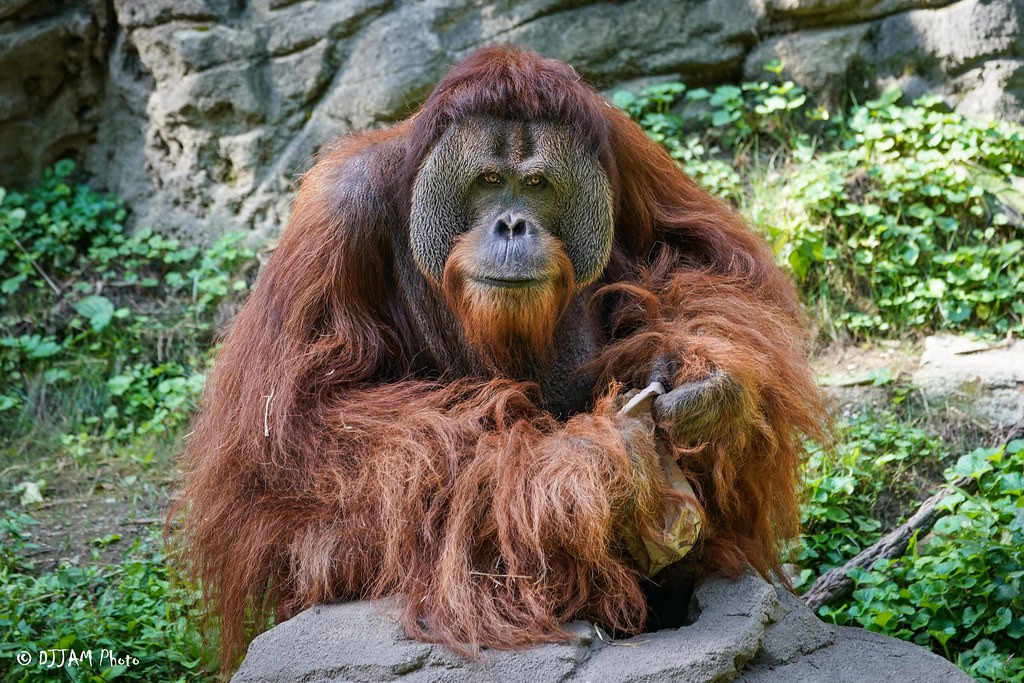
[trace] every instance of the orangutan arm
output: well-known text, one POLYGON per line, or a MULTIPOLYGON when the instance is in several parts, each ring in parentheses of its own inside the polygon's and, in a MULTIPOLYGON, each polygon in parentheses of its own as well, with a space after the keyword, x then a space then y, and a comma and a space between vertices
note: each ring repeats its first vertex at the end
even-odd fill
POLYGON ((779 542, 797 534, 795 483, 802 449, 801 434, 820 435, 824 425, 814 420, 822 414, 821 397, 805 360, 805 333, 791 310, 781 306, 778 299, 765 298, 743 278, 690 268, 673 261, 667 251, 636 282, 610 288, 624 295, 629 304, 620 305, 615 324, 635 331, 607 345, 599 360, 599 374, 635 387, 656 379, 664 384, 668 392, 655 401, 654 416, 676 452, 678 463, 696 487, 707 518, 703 556, 712 568, 735 573, 749 562, 764 573, 777 568, 779 542))
MULTIPOLYGON (((207 557, 264 558, 260 563, 226 563, 222 570, 237 572, 237 565, 281 567, 286 580, 269 575, 285 617, 324 600, 402 595, 404 625, 410 634, 456 646, 518 647, 563 636, 562 623, 587 616, 610 628, 633 632, 644 624, 645 606, 638 574, 622 547, 624 534, 655 536, 661 533, 663 505, 680 498, 661 473, 650 419, 621 417, 613 399, 602 399, 593 412, 561 422, 533 406, 525 385, 497 380, 488 383, 441 385, 408 381, 341 392, 324 411, 315 457, 284 464, 293 471, 251 462, 272 488, 254 491, 247 476, 206 483, 212 490, 190 492, 193 502, 215 501, 219 516, 203 518, 197 538, 222 545, 207 557)), ((237 598, 259 595, 267 579, 255 571, 229 578, 246 586, 226 586, 237 598)))

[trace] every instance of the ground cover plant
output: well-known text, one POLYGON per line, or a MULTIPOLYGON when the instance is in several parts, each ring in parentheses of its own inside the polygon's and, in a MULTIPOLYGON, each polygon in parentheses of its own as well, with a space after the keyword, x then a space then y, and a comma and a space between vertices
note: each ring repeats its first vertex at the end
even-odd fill
POLYGON ((806 299, 828 337, 860 339, 897 336, 901 331, 978 330, 993 334, 1022 333, 1024 320, 1024 129, 1004 123, 973 121, 946 110, 938 97, 922 97, 909 106, 900 105, 898 89, 837 114, 812 105, 806 93, 791 82, 761 81, 690 91, 680 84, 656 85, 636 95, 619 95, 617 99, 696 178, 735 203, 771 241, 780 261, 797 276, 806 299))
POLYGON ((204 250, 143 230, 127 234, 121 202, 73 181, 74 164, 62 161, 33 189, 21 193, 0 191, 0 462, 4 509, 0 518, 0 677, 4 680, 110 680, 115 677, 143 680, 192 678, 203 670, 201 639, 185 618, 197 596, 188 586, 174 584, 161 549, 159 515, 171 484, 171 460, 201 390, 214 332, 248 284, 256 263, 237 235, 228 235, 204 250), (87 529, 100 529, 98 538, 81 538, 86 547, 43 551, 36 539, 44 527, 72 526, 95 512, 99 519, 87 529), (39 653, 49 650, 93 651, 93 661, 79 665, 40 666, 39 653), (133 542, 122 534, 119 519, 158 516, 149 533, 143 523, 133 542), (135 657, 136 662, 98 661, 102 651, 135 657), (32 654, 34 666, 20 666, 16 659, 22 651, 32 654), (94 503, 117 502, 112 511, 94 503))
MULTIPOLYGON (((1020 681, 1024 676, 1024 663, 1019 655, 1019 645, 1024 634, 1024 505, 1024 440, 1015 440, 1001 448, 980 448, 958 458, 944 473, 949 484, 964 475, 978 481, 977 493, 959 491, 942 503, 947 512, 925 539, 914 539, 905 558, 877 562, 872 569, 851 571, 856 587, 851 599, 819 610, 822 617, 844 625, 857 625, 923 645, 950 659, 979 681, 1020 681)), ((880 458, 868 456, 861 464, 876 475, 886 473, 880 458)), ((831 540, 811 530, 805 548, 831 540)), ((854 502, 865 502, 855 490, 849 492, 854 502)))
MULTIPOLYGON (((259 263, 235 234, 202 249, 150 232, 124 230, 126 206, 79 183, 72 163, 61 162, 32 190, 0 193, 0 680, 202 680, 214 664, 193 621, 198 592, 175 577, 164 556, 159 524, 125 525, 122 520, 158 520, 174 484, 172 454, 179 449, 207 369, 216 331, 244 295, 259 263), (16 656, 51 649, 111 651, 136 658, 138 663, 24 668, 16 656)), ((772 66, 763 80, 707 90, 665 83, 615 99, 698 180, 736 206, 770 239, 779 260, 797 279, 824 343, 917 338, 938 329, 992 336, 1019 335, 1024 327, 1024 194, 1024 131, 1008 124, 973 121, 948 112, 935 97, 908 104, 896 92, 829 112, 772 66)), ((856 590, 848 600, 822 608, 822 618, 906 638, 939 652, 980 681, 1024 681, 1017 643, 1024 633, 1024 481, 1024 449, 1019 441, 994 449, 942 439, 936 425, 913 406, 912 392, 890 376, 875 378, 891 388, 889 407, 840 420, 835 448, 812 448, 805 470, 804 540, 793 559, 799 588, 874 542, 937 486, 969 473, 977 479, 978 491, 953 494, 944 519, 903 557, 855 574, 856 590)))

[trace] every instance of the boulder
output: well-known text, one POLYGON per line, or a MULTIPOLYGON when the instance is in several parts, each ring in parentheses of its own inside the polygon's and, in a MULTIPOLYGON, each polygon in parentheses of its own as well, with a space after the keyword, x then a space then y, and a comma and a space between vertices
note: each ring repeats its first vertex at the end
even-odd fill
POLYGON ((445 647, 408 639, 395 619, 395 601, 359 602, 315 606, 256 638, 232 681, 276 683, 341 681, 480 682, 600 681, 609 683, 678 681, 684 683, 787 681, 850 683, 874 680, 896 680, 906 683, 966 683, 972 680, 949 662, 913 644, 853 628, 831 626, 817 619, 800 601, 785 590, 768 583, 751 571, 734 580, 710 579, 699 585, 693 597, 694 624, 616 641, 586 621, 569 624, 570 640, 517 651, 484 650, 475 659, 458 656, 445 647))
POLYGON ((744 68, 746 77, 757 78, 764 63, 777 58, 784 64, 784 74, 830 102, 839 102, 851 89, 861 99, 877 93, 879 87, 899 85, 909 98, 929 93, 940 94, 950 106, 964 114, 1018 121, 1024 120, 1024 90, 1019 86, 1024 78, 1024 37, 1021 30, 1024 8, 1019 2, 994 3, 981 0, 962 0, 958 2, 874 2, 862 4, 841 1, 799 2, 792 0, 773 0, 768 7, 791 7, 787 13, 769 13, 777 19, 817 22, 823 17, 835 20, 857 8, 858 15, 839 26, 789 31, 770 37, 749 53, 744 68), (827 6, 836 6, 837 16, 825 11, 827 6), (803 13, 818 8, 805 19, 803 13))

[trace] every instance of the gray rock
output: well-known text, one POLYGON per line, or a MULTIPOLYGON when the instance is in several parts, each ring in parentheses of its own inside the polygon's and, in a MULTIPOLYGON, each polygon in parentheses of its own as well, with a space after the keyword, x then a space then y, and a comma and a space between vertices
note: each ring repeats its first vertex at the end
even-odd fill
POLYGON ((762 15, 756 4, 743 0, 722 0, 685 3, 685 7, 673 0, 656 0, 652 2, 632 2, 582 7, 539 17, 508 30, 497 42, 512 42, 528 46, 542 53, 571 63, 587 78, 601 87, 643 76, 666 74, 694 83, 726 79, 740 68, 745 53, 754 45, 757 27, 762 15))
POLYGON ((761 648, 766 627, 779 605, 779 599, 774 588, 751 571, 734 582, 721 580, 705 582, 694 594, 700 616, 692 626, 646 634, 621 642, 596 654, 576 674, 571 680, 634 683, 668 681, 699 683, 733 679, 761 648))
POLYGON ((70 3, 0 0, 0 186, 28 185, 60 156, 77 156, 100 185, 123 196, 133 210, 133 222, 203 244, 227 229, 250 230, 255 240, 278 233, 287 221, 293 181, 320 146, 335 136, 396 121, 414 110, 449 66, 479 45, 514 42, 569 62, 601 89, 679 78, 692 85, 713 85, 742 75, 760 79, 764 62, 781 57, 791 78, 835 101, 851 90, 864 97, 893 82, 914 94, 937 91, 963 113, 1024 121, 1024 55, 1020 0, 628 0, 612 3, 595 0, 255 0, 119 0, 70 3))
POLYGON ((41 175, 42 170, 64 156, 73 156, 85 148, 96 128, 98 109, 104 87, 105 54, 111 33, 109 12, 103 0, 89 0, 81 3, 37 3, 7 2, 0 5, 0 92, 0 186, 35 182, 41 175))
POLYGON ((395 602, 333 604, 315 607, 257 637, 232 682, 409 681, 538 683, 545 681, 627 683, 670 681, 700 683, 735 681, 856 681, 897 680, 909 683, 964 682, 971 680, 948 662, 912 644, 852 628, 836 628, 820 621, 796 598, 750 572, 734 580, 714 579, 701 584, 694 595, 700 615, 692 626, 614 641, 588 623, 578 622, 568 625, 572 640, 519 651, 483 651, 477 660, 462 659, 443 647, 409 640, 394 619, 395 602))
POLYGON ((773 616, 773 623, 766 633, 762 650, 753 666, 763 668, 783 665, 795 662, 803 656, 834 645, 836 641, 836 633, 834 629, 825 627, 809 609, 805 608, 797 597, 785 590, 778 591, 780 603, 773 616))
POLYGON ((859 4, 836 0, 813 2, 777 0, 769 3, 769 10, 790 19, 804 12, 842 24, 842 17, 856 6, 858 15, 853 24, 815 30, 788 31, 764 41, 747 56, 744 69, 747 78, 757 77, 763 64, 775 58, 783 61, 785 75, 831 102, 839 101, 849 89, 864 98, 891 84, 899 85, 909 98, 936 92, 961 113, 977 116, 996 116, 1015 121, 1024 119, 1021 62, 1024 58, 1024 40, 1021 29, 1024 18, 1024 5, 1018 0, 1003 3, 980 0, 962 0, 958 2, 903 2, 896 0, 859 4), (877 11, 880 17, 877 21, 862 21, 877 11), (838 15, 826 11, 835 5, 838 15), (900 11, 909 7, 926 8, 900 11))
POLYGON ((0 19, 7 19, 27 10, 33 2, 33 0, 0 0, 0 19))
POLYGON ((788 683, 860 683, 888 681, 898 681, 902 683, 968 683, 973 680, 946 660, 915 645, 864 630, 850 627, 831 627, 836 641, 831 646, 817 650, 797 660, 781 665, 774 665, 756 662, 741 676, 735 679, 739 683, 775 683, 782 680, 788 683))
POLYGON ((883 17, 913 9, 932 8, 953 4, 954 0, 766 0, 765 4, 768 17, 789 26, 805 27, 819 23, 833 25, 842 23, 859 22, 883 17))
POLYGON ((200 21, 216 21, 228 4, 225 0, 147 0, 143 3, 136 0, 113 0, 114 7, 119 25, 126 28, 135 28, 154 25, 178 19, 186 19, 200 21))
POLYGON ((562 679, 589 657, 591 648, 601 648, 590 625, 579 622, 568 625, 574 640, 548 644, 517 653, 505 651, 482 652, 478 661, 462 659, 442 647, 410 640, 395 620, 393 600, 374 603, 364 602, 316 606, 255 639, 249 649, 250 654, 231 680, 236 683, 256 682, 279 683, 290 681, 381 681, 401 679, 405 681, 541 681, 562 679))
POLYGON ((863 73, 870 58, 867 54, 868 37, 872 29, 872 24, 864 23, 850 26, 803 31, 768 39, 750 52, 745 61, 744 76, 751 80, 763 78, 763 66, 776 59, 784 65, 783 76, 800 84, 833 106, 840 102, 851 85, 859 92, 871 89, 872 82, 858 75, 863 73))
POLYGON ((965 338, 948 335, 937 335, 926 339, 919 369, 913 373, 912 379, 930 403, 953 406, 981 421, 994 423, 1004 427, 1011 426, 1024 418, 1024 341, 1018 340, 1007 346, 992 346, 965 338))
POLYGON ((963 114, 970 116, 995 118, 1007 120, 1020 120, 1024 114, 1024 57, 1017 59, 991 59, 953 79, 950 85, 956 109, 963 114))

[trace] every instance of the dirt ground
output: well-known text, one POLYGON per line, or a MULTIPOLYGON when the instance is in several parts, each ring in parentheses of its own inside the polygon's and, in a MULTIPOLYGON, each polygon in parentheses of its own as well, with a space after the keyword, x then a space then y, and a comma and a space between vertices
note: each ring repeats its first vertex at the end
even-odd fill
POLYGON ((170 482, 139 484, 137 479, 133 484, 102 483, 90 488, 71 475, 57 478, 47 489, 46 502, 30 506, 26 511, 39 522, 24 529, 30 536, 29 541, 37 546, 28 554, 42 571, 53 569, 63 561, 75 563, 118 563, 137 538, 163 532, 164 517, 169 498, 170 482))

